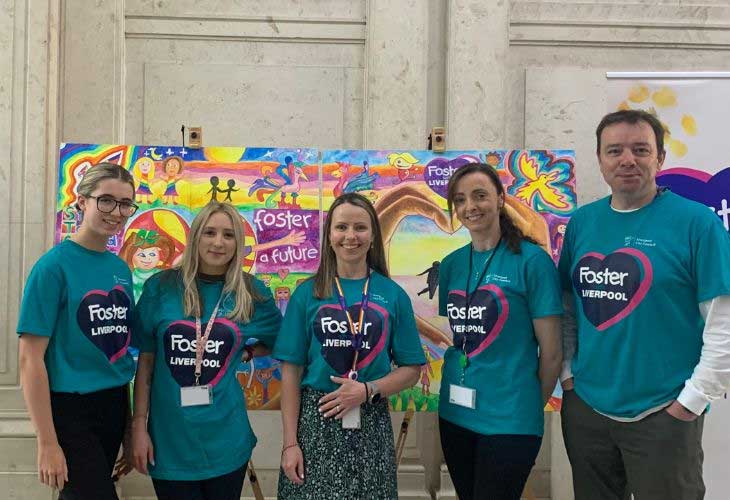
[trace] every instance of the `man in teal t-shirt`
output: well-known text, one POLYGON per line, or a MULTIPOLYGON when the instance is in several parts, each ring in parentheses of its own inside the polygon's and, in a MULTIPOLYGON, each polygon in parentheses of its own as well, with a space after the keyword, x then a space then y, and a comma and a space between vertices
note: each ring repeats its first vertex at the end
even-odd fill
POLYGON ((572 468, 576 500, 622 500, 627 490, 640 500, 696 499, 704 497, 701 438, 704 413, 712 401, 722 396, 730 384, 730 345, 727 328, 730 311, 730 237, 719 220, 706 207, 657 187, 655 178, 664 161, 663 126, 653 115, 632 109, 605 116, 596 130, 598 160, 604 178, 611 188, 611 195, 579 209, 567 227, 559 268, 566 301, 566 315, 576 318, 564 332, 563 431, 572 468))

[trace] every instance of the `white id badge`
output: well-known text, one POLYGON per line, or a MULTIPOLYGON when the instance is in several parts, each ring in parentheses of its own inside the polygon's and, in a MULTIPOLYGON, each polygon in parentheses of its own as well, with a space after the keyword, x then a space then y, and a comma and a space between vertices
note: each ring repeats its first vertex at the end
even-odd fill
POLYGON ((343 429, 360 429, 361 425, 361 415, 360 406, 352 408, 346 412, 341 420, 343 429))
POLYGON ((474 389, 465 387, 454 384, 450 384, 449 397, 449 402, 461 406, 475 410, 476 390, 474 389))
POLYGON ((210 405, 210 385, 198 385, 200 386, 181 387, 181 406, 183 407, 203 405, 210 405))

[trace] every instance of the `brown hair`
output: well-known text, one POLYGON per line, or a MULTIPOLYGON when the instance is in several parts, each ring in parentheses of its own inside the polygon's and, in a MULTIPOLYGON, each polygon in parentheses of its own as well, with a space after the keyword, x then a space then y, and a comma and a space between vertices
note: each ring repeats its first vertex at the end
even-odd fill
MULTIPOLYGON (((116 179, 121 181, 130 185, 134 196, 135 188, 134 180, 131 174, 124 168, 116 164, 108 162, 103 162, 92 166, 87 169, 84 174, 76 189, 77 193, 85 197, 90 197, 101 181, 109 179, 116 179)), ((78 203, 74 205, 78 209, 78 203)))
POLYGON ((363 209, 368 213, 370 219, 373 237, 372 245, 366 256, 368 267, 389 278, 389 276, 382 237, 382 233, 377 215, 373 206, 367 198, 357 193, 345 193, 335 199, 328 212, 323 232, 320 255, 320 262, 317 270, 313 277, 314 281, 314 296, 319 299, 323 299, 332 296, 337 267, 336 256, 331 245, 330 235, 332 224, 332 215, 337 207, 347 203, 363 209))
MULTIPOLYGON (((453 205, 457 186, 460 180, 467 175, 473 173, 480 173, 488 177, 499 195, 505 198, 506 194, 498 174, 492 166, 482 163, 471 163, 458 168, 450 178, 447 189, 447 202, 448 210, 453 218, 453 205)), ((499 212, 499 219, 501 238, 512 252, 517 254, 521 253, 520 246, 522 239, 537 244, 534 239, 524 234, 522 230, 517 226, 507 214, 502 205, 499 212)))

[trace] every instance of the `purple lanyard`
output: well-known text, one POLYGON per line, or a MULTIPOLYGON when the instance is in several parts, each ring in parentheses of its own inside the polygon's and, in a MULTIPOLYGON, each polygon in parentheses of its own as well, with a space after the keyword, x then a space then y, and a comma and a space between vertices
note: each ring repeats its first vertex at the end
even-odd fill
POLYGON ((344 312, 346 316, 351 334, 353 338, 351 344, 354 351, 354 357, 352 367, 347 376, 353 380, 357 380, 357 372, 356 368, 359 355, 359 350, 363 344, 364 333, 365 313, 367 312, 369 301, 369 293, 370 273, 368 270, 368 275, 363 287, 361 303, 358 319, 358 328, 356 329, 352 318, 349 311, 339 277, 335 275, 335 291, 341 308, 344 312))

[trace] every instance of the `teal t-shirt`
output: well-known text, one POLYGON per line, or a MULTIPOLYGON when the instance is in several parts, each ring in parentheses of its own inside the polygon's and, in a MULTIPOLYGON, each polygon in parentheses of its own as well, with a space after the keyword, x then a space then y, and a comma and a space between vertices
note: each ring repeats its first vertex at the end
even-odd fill
MULTIPOLYGON (((235 375, 247 339, 255 338, 271 348, 281 323, 281 315, 275 306, 271 293, 259 280, 253 279, 255 289, 265 300, 254 303, 254 315, 248 323, 234 322, 226 317, 235 305, 234 295, 226 295, 221 303, 205 348, 200 385, 207 384, 212 388, 211 405, 181 407, 180 389, 195 384, 195 318, 183 315, 183 290, 179 270, 167 270, 148 278, 137 306, 137 322, 139 326, 141 352, 153 352, 155 356, 150 402, 148 429, 154 446, 155 464, 148 469, 153 478, 167 480, 202 480, 226 474, 242 466, 250 457, 256 441, 248 420, 243 392, 235 375)), ((223 282, 197 281, 204 306, 201 327, 203 332, 223 289, 223 282)))
POLYGON ((542 435, 544 423, 540 381, 538 375, 538 345, 532 323, 533 319, 563 314, 558 274, 554 264, 543 248, 523 240, 520 254, 513 253, 504 242, 500 243, 483 279, 476 283, 493 251, 473 252, 472 276, 467 289, 471 243, 448 255, 441 263, 439 277, 439 314, 448 318, 454 337, 454 346, 462 346, 466 330, 465 350, 469 361, 461 381, 460 348, 449 347, 444 356, 439 405, 439 416, 452 423, 483 435, 509 434, 542 435), (449 402, 449 388, 452 383, 477 390, 475 410, 449 402), (473 293, 466 312, 467 293, 473 293))
POLYGON ((128 350, 132 339, 133 305, 132 278, 127 265, 113 253, 89 250, 70 240, 65 240, 44 254, 33 267, 25 286, 16 333, 50 337, 45 359, 51 391, 83 394, 125 385, 132 379, 135 369, 134 361, 128 350))
POLYGON ((676 398, 700 359, 704 323, 698 307, 699 303, 730 293, 730 237, 717 217, 702 205, 665 191, 639 210, 622 214, 610 208, 610 198, 605 198, 578 209, 567 227, 559 267, 563 289, 573 292, 575 300, 577 323, 577 348, 572 363, 576 393, 597 411, 611 416, 633 418, 650 409, 658 407, 676 398))
MULTIPOLYGON (((304 367, 301 386, 328 392, 336 390, 339 386, 330 380, 330 376, 345 376, 352 366, 354 350, 351 344, 352 337, 345 314, 335 295, 323 300, 315 298, 313 288, 314 280, 310 279, 301 284, 291 296, 272 357, 304 367)), ((392 280, 376 272, 372 272, 371 277, 369 302, 365 317, 363 342, 359 351, 357 367, 360 381, 372 381, 387 375, 391 370, 391 361, 400 366, 425 364, 425 359, 410 300, 403 289, 392 280)), ((347 307, 354 321, 358 321, 365 278, 359 279, 341 279, 347 307)))

